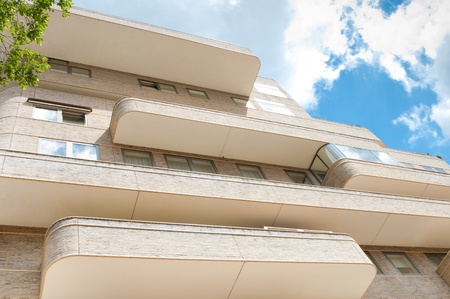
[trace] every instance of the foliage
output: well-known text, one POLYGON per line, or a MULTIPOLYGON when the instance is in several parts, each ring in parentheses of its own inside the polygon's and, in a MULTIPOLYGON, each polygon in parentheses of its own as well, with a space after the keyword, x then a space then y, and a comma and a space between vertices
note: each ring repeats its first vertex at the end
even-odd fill
POLYGON ((31 86, 36 86, 38 82, 38 75, 46 70, 50 67, 45 56, 26 47, 28 45, 32 43, 41 44, 43 40, 42 36, 48 25, 49 15, 55 4, 61 8, 63 17, 69 17, 69 10, 72 5, 72 0, 0 0, 0 84, 6 86, 11 81, 16 81, 23 90, 31 86))

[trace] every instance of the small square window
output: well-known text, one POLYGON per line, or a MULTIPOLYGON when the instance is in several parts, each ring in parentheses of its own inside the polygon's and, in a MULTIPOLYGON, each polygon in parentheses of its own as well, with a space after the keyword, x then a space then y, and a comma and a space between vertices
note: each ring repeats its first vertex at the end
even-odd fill
POLYGON ((66 142, 62 141, 53 140, 41 139, 40 141, 39 148, 39 152, 43 154, 61 156, 66 156, 67 154, 67 147, 66 142))
POLYGON ((74 67, 72 66, 70 67, 71 71, 70 73, 73 75, 84 77, 90 78, 91 76, 91 71, 88 69, 78 67, 74 67))
POLYGON ((237 106, 244 107, 246 107, 248 103, 248 100, 243 99, 234 97, 231 97, 234 102, 237 106))
POLYGON ((287 115, 291 116, 295 116, 294 115, 291 110, 284 105, 285 104, 264 100, 260 99, 256 99, 256 101, 261 108, 265 111, 270 112, 287 115))
POLYGON ((159 83, 147 80, 142 79, 138 79, 138 81, 141 87, 142 86, 152 88, 157 90, 165 92, 172 93, 176 94, 177 92, 175 86, 167 84, 159 83))
POLYGON ((444 253, 427 253, 426 255, 431 262, 437 267, 439 266, 442 261, 443 261, 446 256, 446 254, 444 253))
POLYGON ((258 166, 249 165, 237 164, 236 164, 242 175, 243 176, 249 178, 262 179, 266 179, 261 170, 258 166))
POLYGON ((94 145, 86 144, 73 143, 72 145, 72 149, 71 156, 69 152, 69 156, 76 158, 94 160, 98 160, 98 147, 94 145))
POLYGON ((75 124, 79 124, 84 125, 85 123, 85 114, 80 112, 65 111, 61 111, 62 117, 62 122, 75 124))
POLYGON ((57 122, 58 120, 58 110, 54 109, 50 109, 38 107, 34 107, 34 118, 36 119, 52 121, 57 122))
POLYGON ((206 92, 198 90, 190 89, 188 88, 187 90, 190 96, 196 97, 198 98, 209 99, 206 93, 206 92))
POLYGON ((373 257, 369 252, 365 252, 365 253, 367 256, 375 266, 376 267, 377 275, 384 275, 383 271, 381 269, 373 257))
POLYGON ((216 169, 213 162, 209 160, 194 158, 185 157, 169 155, 165 155, 166 161, 169 168, 182 170, 202 172, 209 173, 217 173, 216 169))
POLYGON ((292 182, 296 183, 305 184, 309 184, 311 185, 312 183, 308 176, 306 172, 299 171, 285 170, 286 173, 292 181, 292 182))
POLYGON ((390 261, 398 270, 401 274, 406 275, 418 275, 422 274, 419 271, 413 264, 406 255, 405 253, 385 253, 386 256, 390 261))
POLYGON ((68 65, 64 65, 53 63, 49 63, 50 65, 50 70, 63 73, 67 73, 69 72, 69 68, 68 65))
POLYGON ((122 149, 123 159, 124 163, 143 166, 153 166, 153 160, 151 155, 149 152, 135 151, 137 150, 122 149))

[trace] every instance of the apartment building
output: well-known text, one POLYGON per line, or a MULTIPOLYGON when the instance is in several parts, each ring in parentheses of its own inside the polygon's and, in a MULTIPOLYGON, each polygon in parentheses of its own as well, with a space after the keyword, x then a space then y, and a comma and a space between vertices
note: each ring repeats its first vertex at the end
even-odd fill
POLYGON ((0 90, 0 298, 209 298, 450 298, 450 181, 450 166, 438 157, 392 150, 367 129, 312 118, 274 80, 258 77, 260 62, 247 48, 74 8, 69 19, 52 16, 41 51, 50 58, 51 69, 41 75, 39 87, 24 90, 12 85, 0 90))

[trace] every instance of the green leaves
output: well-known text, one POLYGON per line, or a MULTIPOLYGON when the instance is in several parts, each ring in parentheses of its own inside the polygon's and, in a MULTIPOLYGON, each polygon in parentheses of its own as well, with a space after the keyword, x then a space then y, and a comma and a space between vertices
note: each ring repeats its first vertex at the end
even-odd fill
POLYGON ((49 69, 46 56, 25 47, 32 43, 41 44, 43 41, 43 34, 48 25, 49 15, 55 5, 59 6, 62 10, 62 17, 69 17, 69 11, 72 5, 72 0, 0 0, 0 84, 5 86, 12 81, 17 82, 22 89, 26 89, 30 86, 37 86, 39 74, 49 69))

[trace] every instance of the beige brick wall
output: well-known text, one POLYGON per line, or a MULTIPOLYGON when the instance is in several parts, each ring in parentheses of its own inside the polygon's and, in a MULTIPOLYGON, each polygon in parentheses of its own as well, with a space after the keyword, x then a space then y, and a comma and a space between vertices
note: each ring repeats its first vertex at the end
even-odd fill
POLYGON ((35 299, 39 298, 39 293, 41 273, 42 248, 44 240, 45 229, 16 227, 0 226, 0 298, 26 298, 35 299))
POLYGON ((364 247, 362 248, 370 253, 384 274, 375 276, 376 277, 362 298, 437 298, 450 298, 450 286, 436 272, 437 267, 429 260, 425 253, 445 253, 449 249, 421 248, 405 248, 383 247, 364 247), (419 275, 402 275, 392 264, 382 252, 405 252, 410 260, 418 269, 422 273, 419 275))

